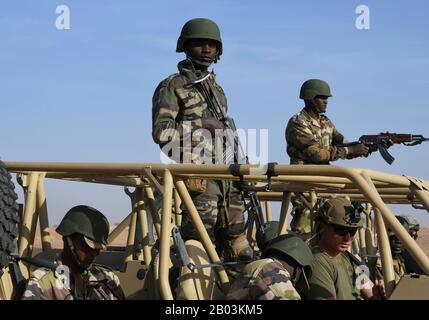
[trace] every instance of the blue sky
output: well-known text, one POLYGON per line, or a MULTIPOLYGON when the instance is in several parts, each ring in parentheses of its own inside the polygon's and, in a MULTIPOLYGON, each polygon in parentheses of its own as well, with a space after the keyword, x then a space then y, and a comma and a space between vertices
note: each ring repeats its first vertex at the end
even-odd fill
MULTIPOLYGON (((302 81, 311 78, 321 78, 329 81, 334 96, 330 100, 327 114, 350 141, 364 134, 373 134, 383 131, 428 134, 429 109, 425 95, 429 90, 429 22, 426 16, 429 6, 427 1, 347 1, 341 0, 317 1, 178 1, 1 1, 0 8, 0 100, 2 115, 0 154, 3 161, 139 162, 159 162, 159 152, 151 137, 151 99, 154 89, 163 78, 176 71, 176 64, 184 56, 175 52, 176 41, 183 23, 194 17, 206 17, 215 20, 221 29, 225 54, 214 68, 228 97, 230 113, 240 128, 269 129, 269 160, 286 164, 289 160, 285 151, 284 129, 289 118, 302 107, 302 101, 297 98, 302 81), (56 7, 62 3, 70 7, 71 30, 55 29, 56 7), (359 30, 355 27, 356 7, 362 3, 370 8, 370 30, 359 30)), ((127 198, 120 188, 49 181, 47 185, 51 221, 56 224, 68 208, 79 203, 89 203, 105 212, 112 222, 118 221, 131 209, 127 198)), ((397 160, 389 167, 377 153, 366 159, 338 161, 337 165, 370 168, 387 172, 415 176, 429 180, 429 168, 426 163, 429 150, 429 143, 412 148, 394 146, 390 150, 397 160)), ((417 218, 427 224, 429 220, 423 212, 418 212, 417 218)))

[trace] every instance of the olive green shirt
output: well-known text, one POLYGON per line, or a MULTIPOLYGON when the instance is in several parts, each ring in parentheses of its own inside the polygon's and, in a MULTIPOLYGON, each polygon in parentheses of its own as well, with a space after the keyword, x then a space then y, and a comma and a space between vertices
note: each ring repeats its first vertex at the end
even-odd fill
POLYGON ((324 299, 351 300, 361 300, 360 292, 355 285, 355 276, 354 269, 355 267, 352 263, 347 253, 342 253, 335 257, 331 257, 326 253, 321 251, 320 247, 316 247, 312 249, 314 258, 312 265, 312 274, 309 280, 309 285, 310 287, 306 295, 307 298, 313 300, 324 299))

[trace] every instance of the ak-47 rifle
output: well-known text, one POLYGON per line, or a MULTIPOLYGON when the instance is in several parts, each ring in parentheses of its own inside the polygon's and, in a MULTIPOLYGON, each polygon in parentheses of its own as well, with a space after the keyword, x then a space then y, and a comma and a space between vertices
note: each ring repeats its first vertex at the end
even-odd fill
POLYGON ((341 147, 347 147, 358 144, 363 144, 370 148, 370 153, 379 150, 382 157, 387 163, 392 164, 395 159, 387 150, 391 145, 396 144, 402 144, 406 146, 414 146, 420 144, 425 141, 429 141, 429 138, 426 138, 422 135, 404 134, 388 133, 389 132, 376 135, 364 135, 360 137, 358 141, 353 142, 349 143, 336 145, 336 146, 341 147))
MULTIPOLYGON (((237 129, 234 120, 226 115, 225 110, 221 103, 216 90, 210 78, 211 73, 209 73, 200 78, 189 82, 186 85, 199 85, 206 98, 208 106, 214 117, 224 125, 224 133, 226 140, 225 152, 223 152, 223 163, 228 164, 249 164, 248 158, 245 153, 237 134, 237 129)), ((249 200, 245 207, 245 211, 248 211, 249 217, 253 217, 257 224, 257 228, 263 232, 264 219, 262 210, 258 197, 257 199, 256 191, 252 191, 243 184, 242 183, 240 190, 245 198, 248 198, 249 200)))

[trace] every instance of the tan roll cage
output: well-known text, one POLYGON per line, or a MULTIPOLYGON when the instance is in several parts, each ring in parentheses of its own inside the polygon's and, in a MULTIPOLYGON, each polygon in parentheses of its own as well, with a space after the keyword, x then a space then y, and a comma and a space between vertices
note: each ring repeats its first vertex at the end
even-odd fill
MULTIPOLYGON (((210 165, 123 163, 57 163, 5 162, 8 171, 18 174, 25 192, 25 202, 22 221, 19 227, 18 252, 20 256, 31 256, 34 244, 36 224, 39 218, 42 238, 42 250, 48 250, 51 246, 51 242, 44 184, 45 178, 105 184, 136 188, 131 212, 110 234, 108 240, 110 244, 121 231, 131 225, 127 243, 126 260, 140 259, 148 266, 152 258, 148 242, 143 243, 143 251, 140 257, 133 255, 133 247, 135 243, 135 230, 138 220, 143 234, 143 238, 147 238, 149 228, 148 221, 149 215, 153 222, 153 227, 160 242, 159 255, 159 290, 163 299, 174 299, 168 279, 170 252, 171 229, 173 224, 180 224, 180 201, 185 205, 202 243, 212 263, 220 263, 220 259, 200 218, 184 182, 187 178, 196 177, 223 180, 236 180, 240 178, 232 175, 228 165, 210 165), (162 195, 162 210, 158 210, 155 194, 162 195)), ((264 173, 265 167, 254 165, 241 165, 239 172, 243 180, 264 183, 270 181, 271 189, 258 193, 258 198, 262 201, 266 201, 266 218, 270 221, 272 214, 269 201, 281 201, 280 224, 280 233, 286 233, 289 204, 293 195, 299 193, 309 206, 314 205, 314 201, 321 197, 346 196, 353 200, 362 200, 374 208, 375 224, 387 293, 390 294, 394 285, 394 275, 389 243, 385 226, 394 232, 424 272, 429 276, 429 259, 396 219, 388 204, 405 204, 424 207, 429 213, 429 182, 420 179, 385 173, 373 170, 324 165, 274 165, 275 176, 267 177, 264 173)), ((374 253, 375 238, 363 231, 358 233, 360 248, 369 254, 374 253)), ((224 268, 216 268, 222 289, 226 293, 229 287, 229 281, 224 268)), ((372 219, 367 219, 367 230, 373 228, 372 219)))

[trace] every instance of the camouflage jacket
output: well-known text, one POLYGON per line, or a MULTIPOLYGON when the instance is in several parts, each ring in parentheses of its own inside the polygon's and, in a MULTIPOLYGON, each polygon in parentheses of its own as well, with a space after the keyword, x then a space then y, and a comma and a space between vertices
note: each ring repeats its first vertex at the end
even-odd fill
POLYGON ((60 275, 61 271, 55 271, 45 268, 40 268, 35 270, 28 281, 23 295, 22 300, 81 300, 85 299, 90 300, 111 300, 124 299, 124 295, 118 278, 110 269, 100 265, 94 264, 91 269, 81 276, 86 279, 84 289, 87 293, 85 297, 75 289, 74 281, 74 277, 68 277, 60 275))
POLYGON ((339 133, 329 118, 324 115, 320 115, 319 121, 311 117, 305 107, 300 112, 294 115, 289 121, 285 132, 287 144, 287 152, 290 158, 290 164, 329 164, 329 162, 339 159, 345 159, 347 155, 347 148, 334 146, 337 144, 347 143, 343 135, 339 133))
MULTIPOLYGON (((172 146, 167 155, 177 162, 187 162, 200 163, 204 162, 196 152, 191 152, 195 147, 204 148, 205 156, 209 161, 213 161, 213 139, 205 139, 200 129, 204 128, 201 119, 214 117, 207 102, 207 97, 204 93, 201 84, 188 85, 188 82, 199 78, 204 74, 200 71, 194 69, 190 60, 186 59, 178 63, 179 73, 173 74, 161 82, 155 90, 152 101, 152 136, 155 143, 159 144, 161 148, 167 144, 172 146)), ((226 114, 227 110, 227 102, 226 97, 222 89, 215 81, 215 76, 212 72, 210 76, 214 87, 217 92, 217 96, 226 114)), ((212 95, 210 99, 214 99, 212 95)))
MULTIPOLYGON (((405 263, 402 257, 397 257, 392 259, 393 264, 393 268, 395 279, 395 284, 397 284, 404 274, 408 273, 407 272, 406 268, 405 263)), ((381 261, 381 258, 378 258, 377 261, 375 268, 375 277, 378 279, 383 279, 383 273, 381 261)))
POLYGON ((231 289, 227 297, 230 300, 300 300, 301 298, 291 282, 289 273, 281 261, 269 258, 267 259, 257 260, 247 265, 242 273, 238 276, 231 289))

